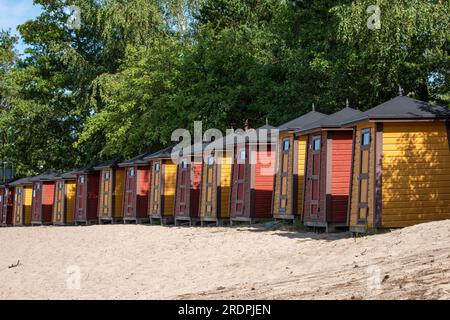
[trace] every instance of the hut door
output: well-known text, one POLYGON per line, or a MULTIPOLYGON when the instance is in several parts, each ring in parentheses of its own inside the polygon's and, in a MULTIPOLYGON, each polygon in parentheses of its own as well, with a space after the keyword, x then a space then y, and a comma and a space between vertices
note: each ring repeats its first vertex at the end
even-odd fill
POLYGON ((34 184, 32 195, 32 212, 33 214, 32 221, 42 221, 42 184, 39 182, 34 184))
POLYGON ((58 181, 57 184, 55 194, 55 214, 54 221, 58 222, 63 223, 63 211, 64 189, 64 185, 63 181, 58 181))
POLYGON ((1 219, 0 223, 2 224, 6 224, 7 208, 7 200, 4 200, 8 198, 5 196, 7 193, 7 189, 2 189, 4 188, 0 189, 0 209, 1 219), (6 205, 6 206, 4 205, 5 203, 6 205))
POLYGON ((86 176, 82 175, 78 177, 78 179, 76 197, 76 219, 80 220, 84 220, 85 218, 85 205, 87 202, 87 185, 86 176))
POLYGON ((235 161, 235 189, 236 187, 235 214, 237 216, 242 216, 248 211, 245 206, 246 176, 248 168, 247 166, 248 162, 248 157, 246 148, 240 148, 236 154, 235 161))
POLYGON ((190 169, 189 171, 190 166, 188 164, 187 160, 182 160, 180 165, 179 184, 179 190, 178 190, 180 193, 177 213, 180 215, 184 215, 188 214, 189 201, 189 197, 190 181, 189 177, 190 169))
POLYGON ((206 216, 210 217, 214 216, 214 215, 213 211, 215 206, 213 204, 213 190, 215 189, 214 184, 214 156, 209 154, 206 167, 206 191, 205 189, 206 195, 205 194, 206 204, 206 216))
POLYGON ((15 224, 19 224, 19 225, 23 223, 23 203, 24 197, 23 195, 24 191, 22 187, 18 187, 15 196, 15 202, 14 200, 15 211, 14 218, 15 224))
POLYGON ((311 151, 310 154, 310 160, 311 162, 309 176, 308 178, 310 186, 310 196, 311 194, 310 203, 310 215, 317 215, 320 211, 320 187, 321 165, 321 136, 311 136, 310 147, 311 151))
POLYGON ((131 217, 135 216, 134 211, 134 200, 135 196, 136 178, 136 169, 133 167, 127 170, 127 173, 125 181, 124 205, 124 216, 127 217, 131 217))
POLYGON ((152 208, 151 212, 154 214, 162 214, 161 209, 161 161, 158 161, 154 163, 154 178, 152 182, 152 194, 153 192, 152 201, 152 208))
POLYGON ((370 128, 361 130, 360 147, 359 176, 358 174, 358 223, 366 223, 368 214, 368 205, 369 183, 370 154, 371 137, 371 133, 370 128))
POLYGON ((290 151, 290 138, 283 139, 281 156, 280 171, 280 196, 279 194, 280 202, 280 209, 279 207, 280 212, 285 213, 287 208, 288 196, 288 185, 289 173, 290 151))
POLYGON ((103 217, 111 217, 110 203, 111 195, 111 189, 112 185, 111 180, 111 171, 106 169, 103 173, 101 190, 102 190, 101 200, 100 207, 100 216, 103 217))

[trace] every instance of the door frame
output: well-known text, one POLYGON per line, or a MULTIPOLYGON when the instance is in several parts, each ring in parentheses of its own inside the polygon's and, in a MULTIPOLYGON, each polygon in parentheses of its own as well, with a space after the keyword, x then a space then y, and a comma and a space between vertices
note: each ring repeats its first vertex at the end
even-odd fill
POLYGON ((357 179, 358 183, 357 208, 357 224, 367 224, 368 220, 369 210, 369 199, 370 167, 371 147, 373 139, 372 138, 372 132, 371 128, 360 128, 359 155, 359 165, 357 179), (361 190, 362 180, 367 180, 367 184, 366 197, 367 197, 366 202, 361 202, 361 190), (362 173, 363 152, 367 150, 368 156, 367 155, 368 163, 367 173, 362 173), (363 135, 369 132, 369 142, 366 146, 364 143, 363 135), (365 214, 364 218, 361 218, 360 213, 361 209, 365 209, 365 214))

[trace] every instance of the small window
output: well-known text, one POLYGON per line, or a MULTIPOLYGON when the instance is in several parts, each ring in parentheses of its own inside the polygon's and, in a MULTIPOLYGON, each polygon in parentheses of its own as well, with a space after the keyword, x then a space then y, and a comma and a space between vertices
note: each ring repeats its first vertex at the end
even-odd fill
POLYGON ((135 171, 134 168, 130 168, 129 172, 129 176, 132 177, 135 175, 135 171))
POLYGON ((37 190, 40 190, 40 183, 37 183, 35 186, 36 191, 37 190))
POLYGON ((105 171, 104 175, 104 179, 107 180, 111 179, 110 178, 110 171, 108 170, 109 171, 105 171))
POLYGON ((160 170, 160 163, 158 162, 156 162, 154 168, 155 172, 159 172, 160 170))
POLYGON ((20 196, 22 193, 22 188, 18 188, 17 192, 20 196))
POLYGON ((58 184, 58 189, 61 190, 63 189, 63 183, 60 181, 58 184))
POLYGON ((245 149, 241 149, 243 150, 240 150, 239 155, 239 159, 241 160, 245 160, 246 158, 246 153, 245 149))
POLYGON ((283 142, 283 151, 289 151, 290 147, 290 139, 288 138, 286 139, 284 139, 283 142))
POLYGON ((188 166, 187 160, 183 159, 185 160, 182 160, 181 164, 181 168, 185 170, 186 168, 187 170, 188 166))
POLYGON ((4 196, 0 195, 0 202, 3 202, 3 197, 4 196))
POLYGON ((80 176, 79 179, 80 184, 84 184, 85 182, 85 177, 84 176, 80 176))
POLYGON ((321 139, 320 137, 317 137, 313 138, 313 140, 312 147, 314 151, 319 151, 321 148, 321 139))
POLYGON ((209 155, 208 158, 208 162, 207 162, 209 166, 212 166, 214 163, 214 157, 213 155, 209 155))
POLYGON ((361 144, 362 146, 366 146, 370 145, 371 139, 371 134, 370 129, 363 129, 361 132, 361 144))

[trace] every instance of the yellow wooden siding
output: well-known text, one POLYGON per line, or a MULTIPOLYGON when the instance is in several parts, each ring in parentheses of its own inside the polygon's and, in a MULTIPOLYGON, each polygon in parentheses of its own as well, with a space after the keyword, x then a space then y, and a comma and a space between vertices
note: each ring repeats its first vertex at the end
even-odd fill
POLYGON ((298 148, 297 169, 298 181, 297 186, 298 184, 297 193, 297 215, 301 215, 303 210, 302 206, 303 204, 303 198, 305 182, 305 170, 307 151, 307 136, 300 136, 298 142, 298 148))
POLYGON ((434 123, 384 123, 383 130, 382 183, 382 227, 389 228, 410 226, 419 223, 450 218, 450 153, 445 123, 441 122, 434 123))
POLYGON ((275 179, 275 185, 273 198, 272 213, 275 215, 292 215, 293 177, 293 162, 292 152, 294 144, 294 134, 289 132, 283 132, 279 134, 277 146, 277 161, 275 179), (281 182, 281 176, 283 165, 283 154, 282 150, 283 146, 283 140, 289 137, 290 154, 287 160, 287 169, 288 173, 287 182, 287 188, 285 183, 284 185, 286 189, 283 188, 283 192, 287 195, 287 204, 284 212, 280 210, 280 192, 282 187, 281 182))
POLYGON ((115 191, 114 189, 115 197, 115 202, 114 206, 115 210, 114 215, 116 218, 119 217, 123 217, 122 208, 123 200, 125 177, 125 169, 123 168, 117 168, 115 172, 115 191))
POLYGON ((31 186, 27 186, 25 187, 24 188, 24 224, 26 225, 31 224, 31 219, 32 199, 32 188, 31 186))
POLYGON ((173 216, 175 197, 176 181, 177 169, 177 165, 170 160, 165 160, 163 166, 164 164, 164 209, 163 216, 173 216))
POLYGON ((373 228, 373 209, 374 200, 373 196, 374 192, 374 162, 375 142, 374 144, 375 136, 375 123, 363 123, 356 126, 356 138, 354 142, 355 146, 354 151, 353 163, 352 186, 351 204, 350 213, 350 227, 360 227, 373 228), (361 129, 371 128, 371 140, 369 162, 369 178, 367 182, 369 185, 367 199, 368 197, 368 212, 367 223, 363 225, 358 223, 358 206, 359 198, 358 200, 359 182, 358 178, 360 167, 360 147, 361 129))
POLYGON ((229 205, 231 185, 232 167, 232 157, 223 156, 221 160, 222 160, 221 169, 221 179, 220 184, 221 190, 220 201, 221 205, 220 212, 220 218, 229 218, 229 205))
POLYGON ((73 179, 69 181, 65 181, 66 204, 66 223, 69 224, 73 224, 74 220, 75 202, 76 187, 76 183, 73 179))

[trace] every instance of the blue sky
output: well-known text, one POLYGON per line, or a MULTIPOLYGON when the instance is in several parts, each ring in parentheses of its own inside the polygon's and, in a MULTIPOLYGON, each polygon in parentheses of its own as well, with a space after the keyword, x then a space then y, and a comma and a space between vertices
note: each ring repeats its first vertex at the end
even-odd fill
MULTIPOLYGON (((0 0, 0 29, 8 30, 9 28, 13 34, 20 35, 16 29, 17 25, 21 24, 39 15, 41 10, 39 6, 33 4, 33 0, 0 0)), ((17 50, 21 53, 23 52, 24 46, 22 42, 17 46, 17 50)))

